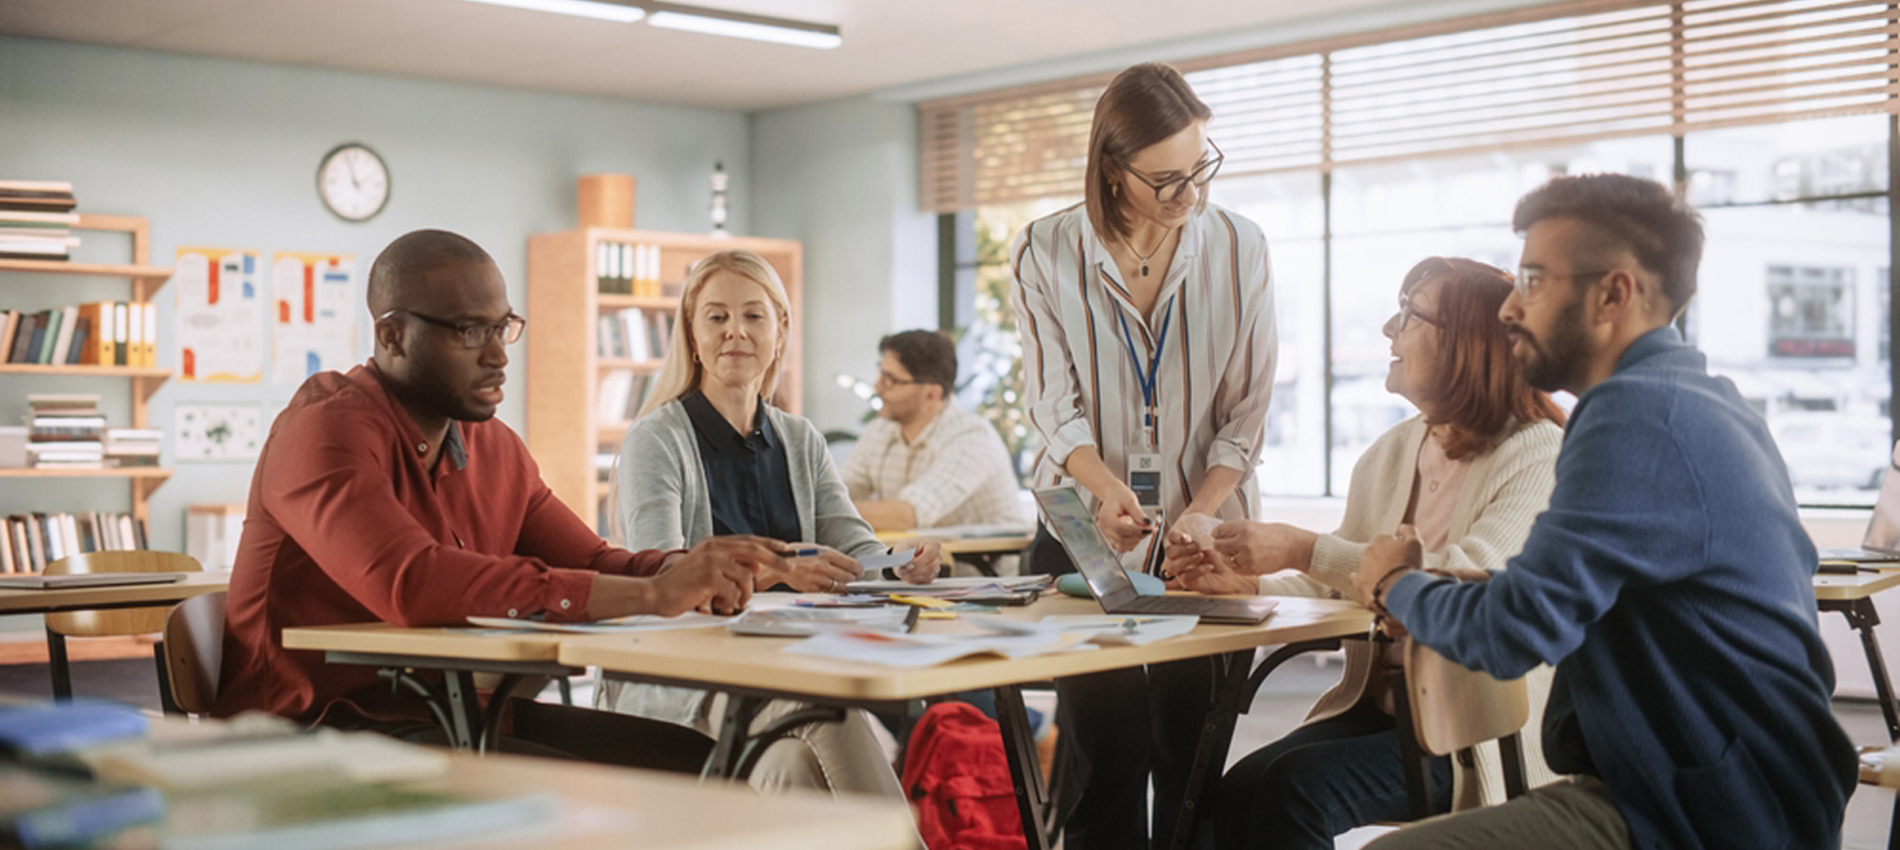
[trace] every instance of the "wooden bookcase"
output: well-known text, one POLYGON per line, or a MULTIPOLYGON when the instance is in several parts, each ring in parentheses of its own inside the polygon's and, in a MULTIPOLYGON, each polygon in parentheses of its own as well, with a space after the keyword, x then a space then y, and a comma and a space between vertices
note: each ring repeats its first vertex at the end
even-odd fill
MULTIPOLYGON (((0 260, 0 273, 13 272, 123 278, 130 280, 133 301, 150 301, 173 274, 173 268, 149 265, 149 222, 144 217, 82 214, 73 229, 126 233, 132 238, 132 263, 124 265, 41 260, 0 260)), ((37 365, 0 363, 0 375, 59 377, 126 377, 132 381, 131 428, 149 428, 149 400, 173 372, 166 368, 105 365, 37 365)), ((132 515, 149 522, 149 497, 173 474, 170 468, 135 467, 99 469, 0 469, 0 479, 104 478, 130 481, 132 488, 132 515)), ((32 486, 25 483, 11 486, 32 486)))
POLYGON ((630 307, 669 312, 678 311, 677 294, 663 297, 599 293, 596 249, 602 242, 654 245, 660 249, 660 281, 674 293, 694 262, 719 250, 744 249, 757 253, 775 268, 785 285, 792 312, 791 330, 774 404, 790 412, 801 411, 802 245, 798 241, 749 238, 714 238, 702 235, 600 228, 531 235, 528 248, 527 315, 527 443, 549 487, 571 510, 592 524, 608 489, 595 462, 596 455, 617 453, 628 423, 595 421, 600 376, 614 368, 649 374, 659 372, 662 360, 639 362, 598 357, 598 316, 630 307))

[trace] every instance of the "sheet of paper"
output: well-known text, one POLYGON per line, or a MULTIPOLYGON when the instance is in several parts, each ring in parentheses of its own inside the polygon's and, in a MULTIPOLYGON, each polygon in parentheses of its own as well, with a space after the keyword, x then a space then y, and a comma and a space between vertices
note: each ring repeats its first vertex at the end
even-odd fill
POLYGON ((852 592, 886 592, 927 593, 950 590, 963 590, 999 586, 1007 590, 1016 591, 1049 585, 1051 580, 1050 576, 1037 576, 973 577, 957 577, 939 578, 927 585, 916 585, 898 580, 860 580, 849 583, 848 590, 852 592))
POLYGON ((355 327, 354 264, 353 255, 276 252, 271 256, 273 356, 272 381, 297 384, 321 370, 346 369, 355 363, 355 327))
POLYGON ((1189 633, 1199 624, 1199 617, 1195 615, 1047 615, 1040 622, 1045 625, 1061 629, 1065 633, 1087 634, 1093 642, 1102 645, 1145 645, 1189 633))
POLYGON ((915 549, 909 549, 888 554, 863 557, 857 559, 867 575, 886 569, 900 567, 909 563, 915 556, 915 549))
POLYGON ((253 383, 261 381, 264 371, 264 313, 259 281, 261 270, 259 251, 180 246, 176 251, 174 285, 177 301, 174 333, 180 348, 178 375, 175 380, 197 382, 238 382, 253 383))
POLYGON ((1013 658, 1089 649, 1086 634, 1036 633, 1017 635, 988 635, 898 634, 842 630, 818 634, 786 647, 784 651, 797 654, 907 668, 928 667, 975 655, 993 654, 1013 658))
POLYGON ((689 612, 675 617, 664 617, 657 615, 635 615, 585 623, 552 623, 532 620, 473 616, 466 619, 473 625, 488 628, 578 634, 607 634, 723 626, 734 618, 689 612))

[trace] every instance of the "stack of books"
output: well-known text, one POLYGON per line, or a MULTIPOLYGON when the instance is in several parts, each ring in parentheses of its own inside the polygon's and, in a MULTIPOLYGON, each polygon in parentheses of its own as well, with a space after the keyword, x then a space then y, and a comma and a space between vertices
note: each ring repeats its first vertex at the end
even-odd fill
POLYGON ((63 181, 0 180, 0 259, 66 260, 79 242, 69 229, 79 223, 71 183, 63 181))
POLYGON ((77 553, 122 550, 141 550, 147 548, 145 522, 128 513, 86 512, 77 514, 35 512, 9 516, 0 523, 0 573, 40 573, 50 563, 77 553))
POLYGON ((36 394, 27 396, 30 412, 28 420, 28 464, 35 468, 103 468, 105 419, 98 409, 99 396, 95 394, 36 394))
POLYGON ((105 432, 103 442, 103 454, 105 466, 113 468, 138 467, 158 467, 162 430, 151 429, 108 428, 105 432))
POLYGON ((156 366, 157 312, 154 303, 100 301, 35 312, 0 310, 0 354, 7 363, 54 365, 99 365, 156 366))

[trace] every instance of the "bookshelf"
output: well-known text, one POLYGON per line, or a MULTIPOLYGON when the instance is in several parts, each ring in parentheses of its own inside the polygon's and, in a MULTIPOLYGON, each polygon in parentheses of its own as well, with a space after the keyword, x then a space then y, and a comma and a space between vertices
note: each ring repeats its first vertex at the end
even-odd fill
POLYGON ((749 238, 714 238, 702 235, 605 228, 584 229, 529 236, 527 302, 527 443, 549 487, 577 516, 596 519, 608 490, 594 459, 602 453, 616 453, 628 423, 596 421, 601 376, 619 368, 640 375, 656 375, 664 363, 656 359, 640 361, 598 357, 600 316, 631 308, 677 314, 679 287, 693 262, 720 250, 743 249, 757 253, 775 268, 785 285, 793 316, 775 405, 792 412, 800 411, 802 245, 798 241, 749 238), (599 293, 600 244, 646 244, 659 248, 659 278, 669 296, 599 293))
MULTIPOLYGON (((0 260, 0 280, 7 273, 126 278, 130 281, 133 301, 150 302, 174 273, 171 268, 150 265, 149 221, 144 217, 91 214, 82 214, 72 229, 122 233, 130 236, 132 260, 129 264, 84 263, 52 260, 0 260)), ((132 386, 131 402, 132 428, 149 428, 149 400, 172 374, 168 368, 139 366, 12 364, 0 363, 0 375, 51 377, 113 377, 130 379, 132 386)), ((139 467, 98 469, 0 469, 0 479, 102 479, 128 481, 132 491, 132 515, 149 523, 149 498, 173 474, 170 468, 139 467)))

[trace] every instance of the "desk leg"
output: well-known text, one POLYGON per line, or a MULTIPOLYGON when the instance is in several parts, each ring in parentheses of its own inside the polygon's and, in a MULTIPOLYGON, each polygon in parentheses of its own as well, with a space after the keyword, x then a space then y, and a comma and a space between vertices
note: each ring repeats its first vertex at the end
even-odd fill
POLYGON ((993 688, 997 717, 1001 730, 1006 757, 1009 764, 1028 850, 1050 850, 1049 834, 1044 827, 1044 812, 1049 803, 1046 789, 1042 783, 1037 761, 1034 737, 1018 685, 993 688))
POLYGON ((1201 817, 1212 809, 1217 798, 1225 758, 1230 748, 1238 713, 1245 712, 1261 681, 1289 659, 1306 652, 1337 649, 1340 643, 1335 638, 1284 645, 1269 655, 1255 672, 1250 669, 1253 651, 1231 653, 1224 658, 1216 680, 1218 698, 1205 723, 1183 796, 1182 808, 1169 844, 1171 850, 1185 850, 1190 846, 1201 817))
POLYGON ((449 730, 451 747, 458 750, 475 751, 484 743, 482 734, 483 714, 471 672, 455 670, 444 671, 449 716, 451 721, 449 730))
POLYGON ((47 628, 46 633, 54 699, 59 700, 70 700, 72 696, 71 683, 71 671, 64 635, 47 628))
POLYGON ((1900 712, 1884 660, 1873 629, 1881 621, 1871 598, 1861 598, 1845 604, 1822 602, 1821 609, 1838 611, 1845 617, 1850 627, 1859 633, 1874 682, 1878 701, 1888 728, 1890 741, 1900 741, 1900 712))
POLYGON ((738 779, 740 765, 753 721, 766 703, 765 698, 728 694, 722 722, 715 745, 702 771, 701 779, 738 779))

